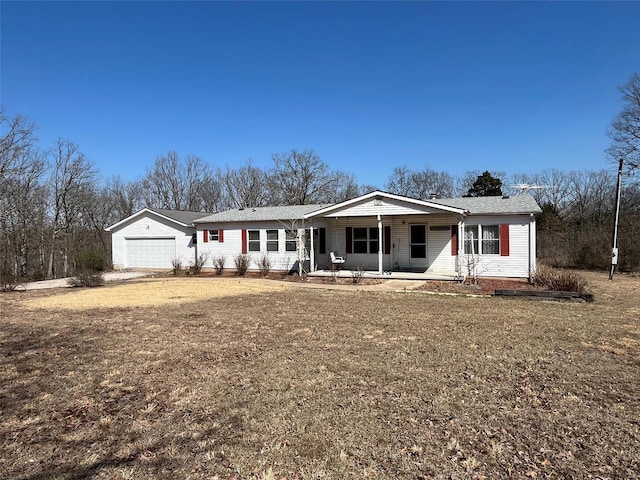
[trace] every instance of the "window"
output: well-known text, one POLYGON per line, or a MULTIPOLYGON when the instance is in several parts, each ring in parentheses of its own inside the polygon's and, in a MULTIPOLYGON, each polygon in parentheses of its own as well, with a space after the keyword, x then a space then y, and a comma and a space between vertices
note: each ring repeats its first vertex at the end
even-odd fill
POLYGON ((499 225, 473 225, 469 226, 465 226, 464 233, 464 248, 466 254, 500 254, 500 229, 499 225))
POLYGON ((250 251, 254 251, 259 252, 260 250, 260 231, 258 230, 249 230, 248 233, 248 250, 250 251))
POLYGON ((278 230, 268 230, 266 231, 267 239, 267 251, 269 252, 273 251, 277 252, 279 250, 278 241, 278 230))
POLYGON ((295 230, 286 230, 286 239, 285 250, 288 252, 293 252, 297 251, 297 231, 295 230))
POLYGON ((360 254, 364 254, 368 253, 367 247, 368 239, 367 232, 367 228, 353 228, 353 253, 360 254))
POLYGON ((369 252, 372 253, 378 253, 379 248, 378 233, 378 228, 376 227, 370 227, 369 230, 369 252))
POLYGON ((482 243, 481 250, 483 254, 500 254, 500 242, 499 238, 500 236, 499 225, 490 225, 481 227, 482 237, 482 243))
POLYGON ((368 228, 353 228, 353 253, 359 253, 363 254, 372 253, 378 253, 379 243, 377 227, 370 227, 368 228))
POLYGON ((210 241, 219 241, 219 230, 215 229, 217 230, 209 230, 209 236, 208 234, 209 240, 210 241))
POLYGON ((464 230, 464 254, 479 254, 478 236, 478 232, 479 226, 475 225, 473 226, 469 225, 465 225, 464 230))

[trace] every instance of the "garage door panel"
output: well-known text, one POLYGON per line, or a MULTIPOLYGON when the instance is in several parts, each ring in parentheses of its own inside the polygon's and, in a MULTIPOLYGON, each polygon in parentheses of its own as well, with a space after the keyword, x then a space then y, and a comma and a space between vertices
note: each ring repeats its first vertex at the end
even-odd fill
POLYGON ((146 238, 142 239, 125 239, 126 257, 126 267, 131 268, 172 268, 172 262, 176 256, 176 243, 175 238, 146 238))

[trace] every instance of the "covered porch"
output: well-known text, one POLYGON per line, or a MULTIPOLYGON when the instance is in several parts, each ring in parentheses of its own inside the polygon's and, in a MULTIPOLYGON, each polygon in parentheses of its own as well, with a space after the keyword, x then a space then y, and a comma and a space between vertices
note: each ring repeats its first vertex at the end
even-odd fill
POLYGON ((305 219, 309 222, 308 233, 309 243, 307 247, 310 274, 318 276, 331 276, 350 277, 358 272, 365 271, 361 278, 386 278, 452 280, 462 278, 458 252, 461 248, 461 239, 458 233, 464 226, 465 210, 398 196, 379 191, 306 214, 305 219), (340 258, 335 263, 332 256, 340 258), (335 269, 340 270, 339 274, 334 273, 335 269))

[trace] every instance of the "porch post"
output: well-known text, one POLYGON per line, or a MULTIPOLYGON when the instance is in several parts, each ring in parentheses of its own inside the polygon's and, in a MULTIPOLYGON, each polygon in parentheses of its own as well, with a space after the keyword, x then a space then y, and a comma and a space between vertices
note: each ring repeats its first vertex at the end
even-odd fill
POLYGON ((383 227, 381 218, 380 214, 377 215, 378 229, 378 274, 381 275, 383 274, 383 227))
POLYGON ((313 226, 309 226, 310 244, 310 272, 314 272, 315 270, 315 258, 314 243, 313 226))
POLYGON ((462 260, 464 253, 464 223, 463 218, 464 217, 460 216, 458 222, 458 256, 456 260, 456 268, 458 276, 462 276, 462 260))

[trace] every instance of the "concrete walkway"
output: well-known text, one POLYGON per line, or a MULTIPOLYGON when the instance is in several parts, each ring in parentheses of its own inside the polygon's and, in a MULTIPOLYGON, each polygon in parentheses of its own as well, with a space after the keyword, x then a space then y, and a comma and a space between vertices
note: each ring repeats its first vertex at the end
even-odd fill
MULTIPOLYGON (((67 278, 64 278, 32 282, 21 284, 15 289, 19 291, 27 291, 43 289, 60 288, 70 287, 68 282, 71 277, 67 278)), ((152 275, 152 272, 120 271, 116 272, 105 272, 104 277, 106 282, 121 281, 146 277, 152 275)))

